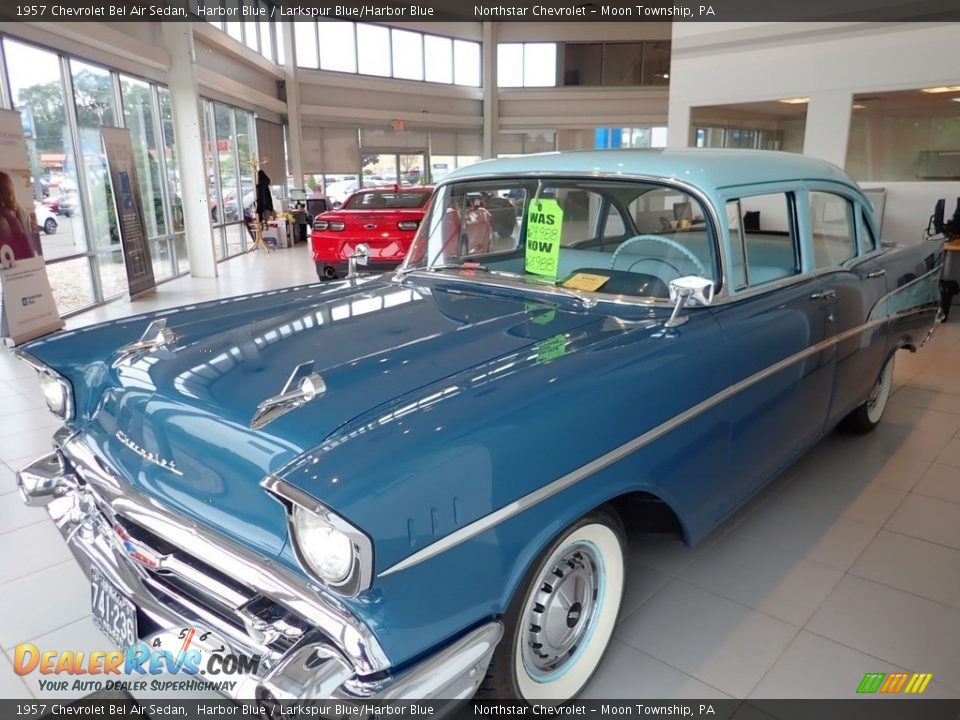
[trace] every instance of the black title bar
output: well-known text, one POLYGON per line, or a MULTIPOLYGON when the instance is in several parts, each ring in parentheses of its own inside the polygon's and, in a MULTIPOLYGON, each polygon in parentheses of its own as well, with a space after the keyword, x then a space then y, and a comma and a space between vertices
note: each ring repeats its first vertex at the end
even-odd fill
POLYGON ((24 2, 4 0, 0 15, 3 20, 84 22, 123 21, 274 20, 353 20, 365 22, 418 21, 569 22, 679 22, 785 21, 938 22, 960 21, 960 2, 954 0, 818 0, 787 2, 780 0, 698 0, 694 2, 673 2, 665 0, 501 0, 276 0, 272 8, 261 8, 255 3, 226 8, 222 2, 193 0, 69 0, 24 2))

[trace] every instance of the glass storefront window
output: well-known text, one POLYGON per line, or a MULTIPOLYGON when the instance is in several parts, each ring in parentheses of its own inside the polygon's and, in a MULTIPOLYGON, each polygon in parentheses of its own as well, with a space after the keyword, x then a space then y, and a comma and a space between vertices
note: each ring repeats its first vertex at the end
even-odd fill
POLYGON ((121 126, 129 128, 157 280, 162 280, 190 269, 182 233, 174 254, 171 232, 184 230, 173 134, 172 109, 169 90, 106 68, 3 37, 1 46, 14 106, 24 115, 27 152, 33 176, 35 207, 51 212, 57 225, 52 232, 40 234, 59 313, 69 314, 126 292, 127 282, 108 168, 101 137, 101 126, 121 126))
POLYGON ((425 35, 424 40, 425 78, 429 82, 448 83, 453 83, 453 44, 451 39, 437 36, 425 35))
POLYGON ((356 51, 354 35, 354 23, 339 21, 326 21, 318 23, 320 53, 320 69, 356 73, 356 51))
MULTIPOLYGON (((47 272, 53 294, 59 313, 64 315, 91 305, 95 302, 89 258, 85 257, 79 257, 73 259, 47 263, 47 272)), ((125 287, 125 277, 122 285, 125 287)))
POLYGON ((120 80, 125 126, 130 130, 148 236, 153 237, 166 234, 166 225, 164 211, 159 162, 160 155, 154 129, 150 86, 145 82, 121 75, 120 80))
POLYGON ((158 105, 165 158, 165 164, 167 171, 168 194, 171 205, 171 215, 174 232, 182 232, 184 228, 182 198, 174 137, 171 100, 169 89, 162 87, 158 87, 158 105))
POLYGON ((455 39, 453 43, 454 59, 454 84, 479 87, 481 83, 481 60, 480 43, 455 39))
POLYGON ((85 188, 89 214, 88 226, 92 234, 91 247, 96 251, 104 300, 120 294, 127 288, 119 232, 108 167, 101 140, 100 127, 117 125, 112 79, 109 71, 89 64, 71 59, 69 63, 74 94, 80 155, 83 174, 80 179, 85 188))
POLYGON ((381 26, 358 23, 356 27, 358 54, 358 69, 360 73, 370 75, 386 77, 391 76, 390 33, 389 29, 381 26))
POLYGON ((392 43, 392 60, 394 77, 403 79, 424 80, 423 67, 423 36, 418 33, 403 30, 391 29, 392 43))
MULTIPOLYGON (((217 260, 221 260, 246 250, 245 229, 242 223, 245 213, 252 215, 255 199, 255 177, 250 161, 256 154, 254 115, 250 112, 208 100, 203 100, 204 135, 207 147, 212 148, 206 157, 211 215, 214 225, 214 246, 217 260)), ((268 175, 271 169, 265 168, 268 175)))
POLYGON ((41 234, 43 253, 48 260, 77 254, 86 251, 86 241, 79 194, 72 138, 68 125, 59 58, 53 53, 4 38, 3 47, 14 107, 28 119, 33 132, 25 139, 34 181, 34 204, 44 204, 56 217, 57 229, 53 234, 41 234))

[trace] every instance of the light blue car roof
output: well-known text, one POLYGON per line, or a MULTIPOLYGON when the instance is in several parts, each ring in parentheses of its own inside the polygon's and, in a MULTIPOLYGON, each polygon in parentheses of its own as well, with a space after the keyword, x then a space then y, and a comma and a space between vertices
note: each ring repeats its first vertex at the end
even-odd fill
POLYGON ((447 181, 494 174, 534 173, 635 174, 672 178, 687 182, 712 195, 715 189, 723 187, 803 180, 823 180, 841 183, 852 188, 858 188, 838 167, 825 161, 793 153, 757 150, 684 148, 680 149, 621 149, 554 152, 482 161, 452 172, 443 180, 447 181))

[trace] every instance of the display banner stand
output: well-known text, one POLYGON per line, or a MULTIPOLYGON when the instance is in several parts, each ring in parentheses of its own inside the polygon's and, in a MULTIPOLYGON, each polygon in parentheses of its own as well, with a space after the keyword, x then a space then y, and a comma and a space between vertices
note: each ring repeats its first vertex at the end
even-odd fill
POLYGON ((34 207, 31 178, 20 112, 0 109, 0 299, 0 335, 6 344, 17 345, 48 334, 65 326, 58 313, 44 262, 39 228, 34 207))
POLYGON ((101 131, 110 175, 112 191, 128 283, 128 291, 131 300, 156 290, 156 285, 149 246, 136 166, 134 159, 129 128, 102 127, 101 131))

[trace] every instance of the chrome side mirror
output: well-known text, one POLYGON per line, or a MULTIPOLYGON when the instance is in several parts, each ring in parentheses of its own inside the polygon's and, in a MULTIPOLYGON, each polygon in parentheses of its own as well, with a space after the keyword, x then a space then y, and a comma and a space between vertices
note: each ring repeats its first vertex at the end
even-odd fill
POLYGON ((681 310, 691 301, 704 306, 712 304, 715 286, 713 281, 699 276, 684 276, 669 282, 669 293, 670 299, 674 304, 674 308, 670 318, 665 324, 666 327, 671 328, 684 324, 689 318, 685 316, 680 316, 681 310))
POLYGON ((348 257, 348 278, 355 277, 358 273, 357 266, 367 266, 369 262, 369 258, 370 252, 369 247, 365 244, 360 244, 355 247, 354 252, 348 257))

